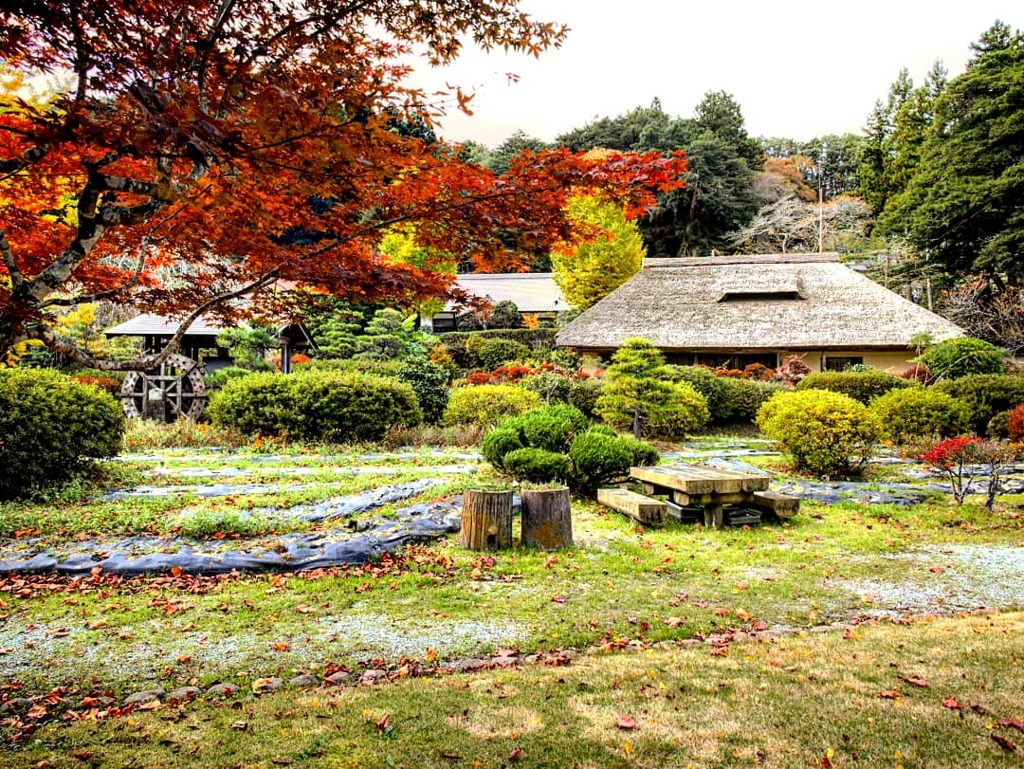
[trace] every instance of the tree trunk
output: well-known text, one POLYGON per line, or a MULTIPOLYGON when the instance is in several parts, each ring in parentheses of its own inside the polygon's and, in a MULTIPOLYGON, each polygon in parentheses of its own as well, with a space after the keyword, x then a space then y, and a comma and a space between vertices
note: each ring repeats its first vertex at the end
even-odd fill
POLYGON ((521 491, 522 501, 522 545, 549 550, 572 546, 573 540, 569 488, 563 487, 558 489, 542 490, 525 490, 521 491))
POLYGON ((512 544, 512 507, 513 495, 511 491, 491 491, 467 490, 464 494, 461 521, 461 533, 460 540, 463 547, 473 550, 494 550, 510 548, 512 544))

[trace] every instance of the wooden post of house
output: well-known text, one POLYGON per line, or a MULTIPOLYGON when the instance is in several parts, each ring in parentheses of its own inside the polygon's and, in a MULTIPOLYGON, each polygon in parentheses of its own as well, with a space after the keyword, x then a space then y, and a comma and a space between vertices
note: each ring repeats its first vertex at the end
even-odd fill
POLYGON ((573 540, 569 489, 565 487, 553 489, 522 490, 522 532, 521 541, 523 545, 548 550, 572 546, 573 540))
POLYGON ((463 547, 473 550, 494 550, 510 548, 512 544, 512 507, 513 495, 511 491, 495 491, 467 490, 463 496, 460 540, 463 547))

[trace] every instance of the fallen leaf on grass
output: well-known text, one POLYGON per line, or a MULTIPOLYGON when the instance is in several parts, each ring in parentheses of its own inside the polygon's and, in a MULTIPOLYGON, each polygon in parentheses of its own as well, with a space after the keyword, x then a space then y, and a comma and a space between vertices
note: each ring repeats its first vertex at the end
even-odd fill
POLYGON ((1016 719, 1000 719, 998 723, 1000 727, 1008 728, 1012 728, 1024 733, 1024 721, 1016 719))
POLYGON ((280 652, 287 651, 290 647, 290 643, 286 642, 274 642, 273 645, 274 650, 280 652))
POLYGON ((962 708, 961 703, 954 697, 947 697, 942 699, 942 704, 945 708, 954 710, 958 710, 962 708))
POLYGON ((885 690, 877 693, 876 697, 887 699, 897 700, 901 698, 901 694, 896 690, 885 690))
POLYGON ((629 716, 621 716, 616 721, 616 727, 622 730, 626 730, 627 731, 636 729, 637 725, 634 719, 629 716))
POLYGON ((231 723, 230 728, 234 730, 241 731, 247 731, 249 727, 248 722, 242 721, 236 721, 231 723))
POLYGON ((519 759, 523 753, 522 748, 517 746, 518 747, 513 748, 509 755, 509 759, 514 761, 519 759))
POLYGON ((561 596, 553 596, 550 601, 560 604, 565 604, 567 601, 567 599, 561 596))
POLYGON ((1009 752, 1013 752, 1016 751, 1016 745, 1011 741, 1004 737, 995 733, 991 733, 990 735, 993 741, 995 741, 1000 747, 1009 752))
POLYGON ((901 677, 901 680, 911 685, 919 687, 927 687, 928 683, 925 679, 915 676, 911 676, 909 677, 901 677))

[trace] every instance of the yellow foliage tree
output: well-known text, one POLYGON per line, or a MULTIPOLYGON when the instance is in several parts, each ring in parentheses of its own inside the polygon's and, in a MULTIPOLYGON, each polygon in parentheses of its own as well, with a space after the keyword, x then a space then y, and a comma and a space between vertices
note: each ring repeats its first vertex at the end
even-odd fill
POLYGON ((585 310, 625 282, 641 268, 646 251, 635 223, 626 218, 621 207, 598 196, 578 195, 571 198, 567 207, 570 218, 580 225, 584 235, 574 242, 565 244, 552 253, 553 278, 571 305, 580 311, 585 310))

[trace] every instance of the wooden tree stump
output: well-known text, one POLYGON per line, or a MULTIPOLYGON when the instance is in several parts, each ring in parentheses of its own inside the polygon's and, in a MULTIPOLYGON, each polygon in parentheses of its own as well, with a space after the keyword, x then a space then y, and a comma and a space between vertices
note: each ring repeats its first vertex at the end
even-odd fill
POLYGON ((463 497, 460 540, 463 547, 473 550, 494 550, 510 548, 512 544, 512 507, 513 495, 511 491, 494 491, 466 490, 463 497))
POLYGON ((557 549, 573 545, 573 539, 569 488, 564 487, 550 490, 525 490, 521 491, 522 503, 522 534, 521 541, 523 545, 548 550, 557 549))

